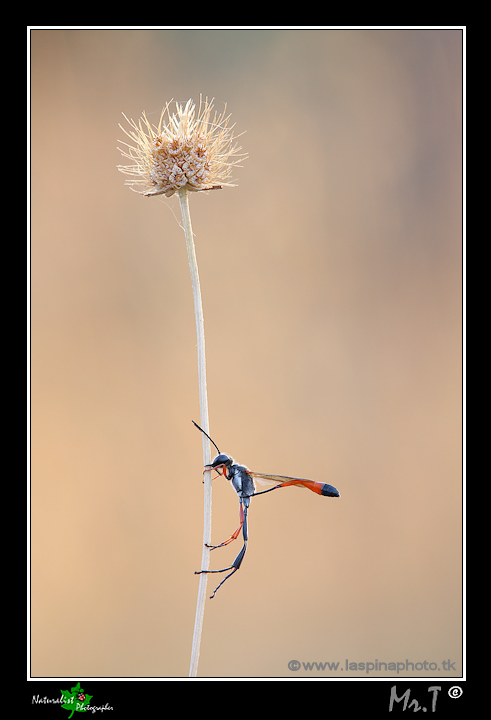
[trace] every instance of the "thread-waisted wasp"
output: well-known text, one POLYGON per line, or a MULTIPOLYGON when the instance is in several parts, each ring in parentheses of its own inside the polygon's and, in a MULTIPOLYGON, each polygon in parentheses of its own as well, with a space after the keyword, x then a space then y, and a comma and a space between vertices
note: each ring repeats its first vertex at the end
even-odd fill
POLYGON ((208 573, 221 573, 231 571, 219 584, 215 589, 210 599, 214 597, 217 591, 225 581, 239 569, 245 555, 248 539, 247 516, 251 498, 282 488, 290 486, 304 487, 321 496, 334 497, 339 497, 339 491, 330 484, 299 478, 254 472, 250 470, 245 466, 237 464, 231 456, 221 453, 217 445, 205 431, 193 421, 194 425, 210 440, 218 452, 218 454, 211 464, 205 466, 205 471, 212 469, 230 481, 239 498, 239 526, 229 539, 217 545, 207 545, 211 550, 226 546, 238 537, 242 529, 243 537, 243 546, 231 566, 218 570, 205 570, 195 571, 195 574, 208 573), (278 483, 275 486, 260 492, 255 491, 254 477, 260 480, 278 483))

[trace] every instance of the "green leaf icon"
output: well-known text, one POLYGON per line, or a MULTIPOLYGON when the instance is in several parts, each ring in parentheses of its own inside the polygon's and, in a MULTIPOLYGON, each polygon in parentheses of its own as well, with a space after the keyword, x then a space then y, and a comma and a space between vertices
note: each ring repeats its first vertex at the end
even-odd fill
POLYGON ((84 693, 79 681, 76 686, 72 687, 70 691, 66 690, 61 690, 61 694, 64 701, 61 706, 63 709, 71 711, 68 720, 72 718, 74 712, 85 712, 93 696, 84 693))

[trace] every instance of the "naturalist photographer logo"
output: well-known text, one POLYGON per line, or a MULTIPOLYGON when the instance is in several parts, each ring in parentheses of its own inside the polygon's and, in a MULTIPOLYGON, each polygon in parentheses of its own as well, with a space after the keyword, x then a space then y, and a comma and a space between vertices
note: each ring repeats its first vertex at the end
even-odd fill
POLYGON ((91 704, 93 696, 86 693, 79 682, 69 690, 61 690, 61 695, 54 698, 49 698, 45 696, 41 697, 38 695, 32 697, 32 704, 60 704, 62 709, 69 711, 68 720, 70 720, 75 712, 89 712, 93 714, 97 712, 102 712, 106 710, 113 710, 113 707, 109 706, 107 702, 104 706, 95 706, 91 704))

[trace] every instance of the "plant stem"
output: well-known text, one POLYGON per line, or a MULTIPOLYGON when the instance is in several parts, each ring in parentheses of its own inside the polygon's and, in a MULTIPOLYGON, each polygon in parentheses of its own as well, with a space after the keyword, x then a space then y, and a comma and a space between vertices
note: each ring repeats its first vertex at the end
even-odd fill
MULTIPOLYGON (((199 279, 189 207, 188 192, 185 188, 181 188, 178 192, 191 274, 194 302, 197 338, 199 389, 200 419, 201 426, 209 435, 208 403, 207 396, 204 323, 199 279)), ((189 677, 196 677, 198 666, 206 596, 208 573, 201 573, 200 575, 191 658, 189 677)), ((204 518, 203 545, 201 569, 206 571, 209 567, 210 557, 210 550, 207 545, 211 544, 211 511, 212 507, 211 484, 211 471, 205 471, 204 476, 204 518)), ((203 453, 203 466, 211 463, 210 441, 202 433, 203 453)))

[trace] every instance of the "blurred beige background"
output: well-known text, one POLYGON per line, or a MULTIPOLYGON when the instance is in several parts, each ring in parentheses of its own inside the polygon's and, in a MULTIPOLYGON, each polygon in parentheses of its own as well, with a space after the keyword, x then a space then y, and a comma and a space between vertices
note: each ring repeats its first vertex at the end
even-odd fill
MULTIPOLYGON (((238 187, 190 197, 205 315, 211 433, 220 448, 254 470, 306 477, 336 485, 342 497, 335 501, 291 488, 251 502, 249 549, 241 570, 207 603, 199 675, 211 677, 347 677, 345 662, 436 662, 438 670, 407 675, 460 676, 461 665, 461 194, 462 34, 454 30, 37 30, 31 32, 32 520, 32 676, 188 676, 202 538, 201 439, 190 420, 199 420, 195 330, 191 285, 177 198, 144 198, 130 192, 118 170, 121 112, 137 120, 143 110, 156 122, 165 101, 215 96, 217 110, 226 102, 249 159, 235 173, 238 187), (340 662, 338 671, 289 671, 290 662, 340 662)), ((221 478, 214 483, 213 539, 223 541, 237 527, 239 502, 221 478)), ((239 542, 211 554, 214 569, 230 564, 240 548, 239 542)))

